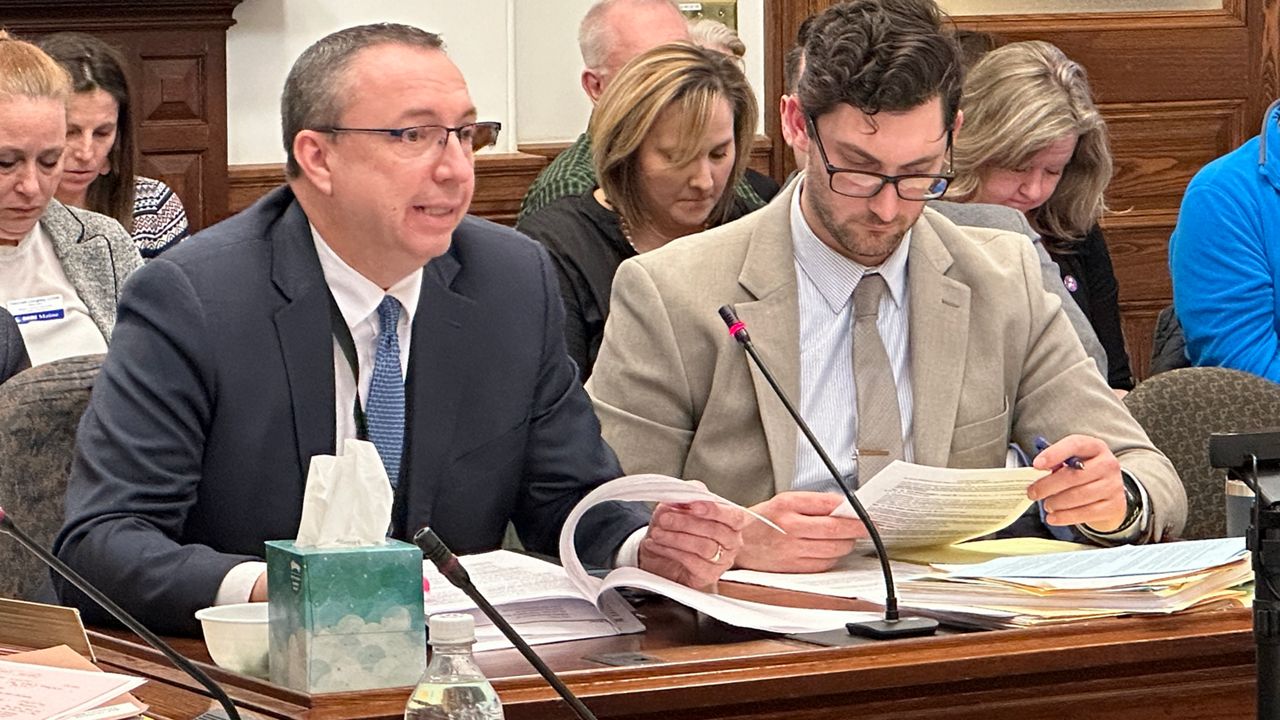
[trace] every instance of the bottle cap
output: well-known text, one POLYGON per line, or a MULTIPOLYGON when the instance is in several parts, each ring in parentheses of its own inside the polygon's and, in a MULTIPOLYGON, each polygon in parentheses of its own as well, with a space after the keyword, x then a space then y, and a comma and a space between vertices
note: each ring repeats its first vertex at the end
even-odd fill
POLYGON ((429 640, 432 644, 441 643, 469 643, 475 641, 474 619, 471 615, 463 613, 443 613, 430 616, 428 622, 429 640))

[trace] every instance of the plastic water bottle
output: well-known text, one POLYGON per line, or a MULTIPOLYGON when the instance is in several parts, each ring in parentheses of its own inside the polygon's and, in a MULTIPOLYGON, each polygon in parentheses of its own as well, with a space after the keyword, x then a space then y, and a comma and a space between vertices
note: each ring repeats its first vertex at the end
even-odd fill
POLYGON ((467 614, 450 613, 433 615, 428 621, 431 656, 425 672, 409 700, 405 712, 405 720, 502 720, 504 716, 500 701, 492 686, 474 661, 471 648, 475 641, 474 618, 467 614))

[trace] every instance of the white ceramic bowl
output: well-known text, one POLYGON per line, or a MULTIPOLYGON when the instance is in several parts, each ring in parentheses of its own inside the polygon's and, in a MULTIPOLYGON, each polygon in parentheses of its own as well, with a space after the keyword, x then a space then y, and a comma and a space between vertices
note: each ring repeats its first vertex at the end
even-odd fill
POLYGON ((195 616, 201 623, 207 648, 212 659, 218 666, 236 672, 265 679, 269 674, 268 658, 269 648, 268 603, 258 602, 209 607, 196 612, 195 616))

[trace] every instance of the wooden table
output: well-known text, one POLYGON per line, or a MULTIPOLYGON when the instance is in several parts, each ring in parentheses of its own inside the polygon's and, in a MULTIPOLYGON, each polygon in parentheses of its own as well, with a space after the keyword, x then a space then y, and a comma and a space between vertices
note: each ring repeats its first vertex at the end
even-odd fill
MULTIPOLYGON (((655 720, 722 718, 905 720, 913 718, 971 720, 1132 720, 1138 718, 1221 720, 1254 718, 1254 651, 1249 610, 1203 611, 1187 615, 1103 620, 1058 627, 960 634, 831 648, 779 637, 731 629, 659 598, 636 608, 649 630, 645 634, 543 646, 537 650, 599 717, 655 720), (615 653, 640 653, 655 662, 613 668, 587 658, 615 653)), ((212 667, 248 717, 336 719, 401 718, 409 688, 310 697, 212 667)), ((211 707, 192 693, 195 683, 171 668, 158 654, 114 633, 93 637, 103 668, 140 674, 154 679, 136 693, 151 704, 156 718, 189 718, 211 707)), ((493 651, 477 656, 502 698, 508 720, 574 717, 515 651, 493 651)), ((181 639, 178 649, 194 658, 208 661, 202 642, 181 639)), ((779 597, 774 591, 752 590, 738 594, 779 597)), ((826 599, 821 604, 838 608, 844 601, 826 599)))

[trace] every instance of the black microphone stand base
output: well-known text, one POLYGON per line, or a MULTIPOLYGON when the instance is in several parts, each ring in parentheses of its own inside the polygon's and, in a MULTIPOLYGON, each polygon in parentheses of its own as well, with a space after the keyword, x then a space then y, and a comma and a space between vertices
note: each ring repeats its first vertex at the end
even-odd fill
POLYGON ((933 635, 939 627, 938 621, 932 618, 916 617, 909 617, 891 621, 883 619, 856 623, 846 623, 846 630, 849 635, 879 640, 885 640, 933 635))
POLYGON ((787 638, 826 647, 840 647, 866 644, 869 639, 878 640, 898 639, 934 635, 940 625, 932 618, 913 618, 902 618, 895 622, 879 620, 856 623, 847 623, 845 628, 819 632, 788 634, 787 638))

